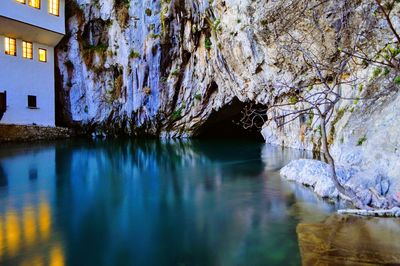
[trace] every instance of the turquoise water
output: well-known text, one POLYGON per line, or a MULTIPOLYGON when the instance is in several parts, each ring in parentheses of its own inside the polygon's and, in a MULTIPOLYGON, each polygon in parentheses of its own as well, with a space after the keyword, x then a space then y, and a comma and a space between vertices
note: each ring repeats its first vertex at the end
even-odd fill
POLYGON ((0 265, 298 265, 302 262, 296 228, 299 223, 322 221, 335 210, 335 206, 319 199, 307 189, 280 179, 278 173, 280 168, 291 159, 307 156, 301 152, 272 147, 264 144, 234 140, 195 141, 121 140, 98 141, 74 140, 73 141, 23 145, 3 145, 0 149, 0 265))

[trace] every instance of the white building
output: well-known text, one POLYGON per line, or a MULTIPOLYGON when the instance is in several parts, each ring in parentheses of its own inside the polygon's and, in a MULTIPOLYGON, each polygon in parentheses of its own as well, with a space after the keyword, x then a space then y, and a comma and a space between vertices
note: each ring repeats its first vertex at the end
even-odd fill
POLYGON ((0 124, 11 124, 55 126, 55 99, 54 60, 54 48, 62 38, 65 33, 65 0, 0 0, 0 124))

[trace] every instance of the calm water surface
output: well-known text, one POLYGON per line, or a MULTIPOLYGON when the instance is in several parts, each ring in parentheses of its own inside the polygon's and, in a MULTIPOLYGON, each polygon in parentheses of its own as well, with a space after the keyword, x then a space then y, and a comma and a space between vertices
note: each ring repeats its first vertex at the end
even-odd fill
MULTIPOLYGON (((365 230, 374 232, 377 227, 374 221, 332 216, 337 206, 319 199, 307 189, 280 179, 278 173, 280 168, 291 159, 308 156, 297 151, 280 149, 262 144, 232 140, 220 141, 200 141, 116 140, 93 142, 85 140, 24 145, 4 145, 0 146, 0 265, 293 265, 314 263, 322 258, 329 259, 354 257, 358 250, 366 250, 358 244, 365 240, 365 230), (345 248, 338 247, 334 253, 331 228, 345 238, 352 234, 351 240, 358 239, 354 245, 350 244, 345 248), (315 247, 324 247, 325 242, 330 241, 329 252, 316 253, 315 247), (353 229, 344 234, 342 228, 348 228, 348 224, 353 224, 353 229), (361 232, 356 228, 368 228, 361 232)), ((395 221, 389 221, 382 226, 387 229, 387 237, 398 239, 400 225, 395 221)), ((392 263, 400 246, 393 246, 392 263)), ((375 254, 378 246, 370 253, 375 254)), ((364 254, 361 259, 369 256, 364 254)))

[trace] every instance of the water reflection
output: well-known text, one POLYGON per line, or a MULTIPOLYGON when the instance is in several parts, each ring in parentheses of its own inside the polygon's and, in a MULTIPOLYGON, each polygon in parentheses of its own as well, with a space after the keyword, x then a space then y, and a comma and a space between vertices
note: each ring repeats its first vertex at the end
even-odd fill
POLYGON ((4 187, 7 186, 8 182, 8 180, 5 172, 1 165, 0 166, 0 187, 4 187))
POLYGON ((19 265, 64 265, 64 257, 62 248, 57 233, 51 236, 51 213, 49 203, 46 199, 42 199, 36 206, 27 201, 21 211, 17 206, 13 207, 7 207, 0 217, 0 261, 2 264, 19 265), (49 258, 48 263, 45 261, 49 258))
POLYGON ((6 185, 0 188, 0 264, 11 265, 206 265, 297 265, 301 260, 296 231, 297 224, 321 222, 337 207, 318 198, 308 189, 280 180, 278 170, 291 159, 310 156, 294 150, 284 150, 256 143, 233 141, 122 141, 89 142, 84 141, 59 142, 27 148, 15 145, 0 149, 0 174, 8 178, 6 185))
POLYGON ((52 227, 53 221, 53 217, 51 201, 54 196, 54 186, 52 181, 55 177, 55 148, 53 145, 49 146, 40 146, 31 148, 27 148, 23 145, 11 146, 8 145, 0 149, 0 180, 7 180, 1 183, 0 188, 0 265, 64 265, 65 261, 62 241, 58 232, 55 232, 52 227))

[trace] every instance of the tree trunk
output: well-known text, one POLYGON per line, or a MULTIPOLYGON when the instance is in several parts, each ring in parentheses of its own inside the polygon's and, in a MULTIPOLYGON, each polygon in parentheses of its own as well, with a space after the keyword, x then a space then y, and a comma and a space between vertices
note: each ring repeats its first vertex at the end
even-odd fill
POLYGON ((331 154, 330 153, 328 145, 328 140, 326 128, 326 118, 324 114, 323 114, 318 110, 320 121, 321 132, 322 150, 327 160, 327 162, 330 166, 332 174, 331 177, 334 184, 337 189, 341 194, 343 198, 351 202, 356 207, 361 209, 363 208, 367 208, 358 198, 351 190, 347 189, 343 186, 342 186, 338 180, 335 167, 335 162, 331 154))

